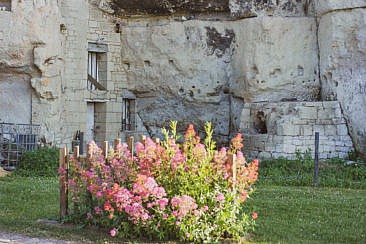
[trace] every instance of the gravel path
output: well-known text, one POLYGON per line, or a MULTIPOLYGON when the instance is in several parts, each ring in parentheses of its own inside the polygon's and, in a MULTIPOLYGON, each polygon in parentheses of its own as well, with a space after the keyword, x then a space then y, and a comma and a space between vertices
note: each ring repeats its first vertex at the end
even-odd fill
POLYGON ((80 242, 64 241, 55 239, 37 238, 16 234, 0 233, 0 244, 10 243, 13 244, 51 244, 49 243, 56 244, 80 244, 80 242))

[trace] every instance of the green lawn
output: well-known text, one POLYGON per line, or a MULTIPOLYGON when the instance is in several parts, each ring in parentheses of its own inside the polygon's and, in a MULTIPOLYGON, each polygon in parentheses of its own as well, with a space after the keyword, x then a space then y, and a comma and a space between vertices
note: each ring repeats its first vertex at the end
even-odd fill
POLYGON ((265 185, 261 185, 257 189, 249 203, 249 207, 256 211, 259 215, 254 236, 255 241, 293 243, 366 243, 366 190, 345 189, 337 188, 323 188, 315 189, 310 187, 277 186, 265 185))
POLYGON ((84 240, 90 240, 98 242, 103 242, 109 239, 105 234, 69 225, 62 226, 50 224, 45 224, 40 221, 45 219, 58 220, 59 208, 58 178, 26 177, 12 176, 0 178, 0 232, 25 234, 30 236, 49 237, 58 239, 75 240, 83 241, 84 240))
MULTIPOLYGON (((254 236, 253 242, 310 243, 362 243, 366 241, 366 189, 326 188, 315 189, 311 187, 282 186, 259 184, 255 193, 249 201, 247 207, 257 212, 259 216, 254 236)), ((12 176, 0 178, 0 232, 10 232, 26 234, 36 236, 50 237, 71 240, 90 240, 101 243, 110 240, 105 234, 94 230, 79 228, 73 226, 59 227, 38 222, 39 219, 57 219, 59 206, 58 197, 58 181, 54 178, 18 177, 12 176)))

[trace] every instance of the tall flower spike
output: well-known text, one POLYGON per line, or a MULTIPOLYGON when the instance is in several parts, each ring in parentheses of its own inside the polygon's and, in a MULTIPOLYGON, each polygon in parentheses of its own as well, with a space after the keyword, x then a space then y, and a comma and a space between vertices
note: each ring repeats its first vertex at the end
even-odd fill
POLYGON ((195 132, 193 124, 189 124, 188 128, 187 129, 184 138, 185 136, 185 140, 191 140, 196 136, 196 132, 195 132))
POLYGON ((243 146, 242 142, 243 140, 241 133, 237 133, 236 137, 231 140, 231 148, 233 153, 236 153, 237 150, 241 150, 243 146))

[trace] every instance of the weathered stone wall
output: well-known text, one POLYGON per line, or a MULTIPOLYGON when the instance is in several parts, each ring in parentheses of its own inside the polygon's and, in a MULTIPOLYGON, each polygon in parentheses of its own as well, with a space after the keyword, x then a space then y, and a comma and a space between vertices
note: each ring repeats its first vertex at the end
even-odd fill
POLYGON ((32 94, 29 75, 24 74, 4 73, 0 73, 0 102, 1 106, 0 115, 0 122, 11 123, 16 123, 29 124, 31 121, 31 108, 32 94), (9 111, 13 111, 10 114, 9 111))
POLYGON ((3 100, 10 102, 9 107, 1 105, 1 109, 7 116, 2 117, 3 122, 20 123, 33 123, 43 125, 41 130, 47 141, 60 142, 61 133, 59 124, 61 119, 60 103, 61 89, 61 71, 63 63, 60 41, 59 25, 61 14, 57 1, 47 1, 35 0, 31 1, 12 1, 7 8, 12 11, 0 11, 0 72, 4 74, 0 78, 0 83, 3 88, 10 90, 1 94, 3 100), (13 99, 15 95, 19 96, 24 95, 18 101, 13 99), (32 103, 30 104, 30 98, 32 96, 32 103), (22 87, 20 90, 18 84, 22 87), (30 112, 32 112, 30 120, 30 112))
POLYGON ((351 1, 331 0, 326 0, 322 1, 317 1, 317 6, 319 26, 318 34, 319 38, 320 58, 320 73, 322 88, 322 100, 338 100, 348 123, 350 133, 357 151, 366 157, 366 128, 365 124, 366 118, 366 1, 362 0, 351 1))
POLYGON ((232 16, 238 18, 243 18, 263 16, 273 16, 292 17, 313 16, 314 12, 314 2, 310 0, 230 0, 229 3, 230 11, 232 16))
POLYGON ((0 11, 0 88, 13 89, 10 93, 1 93, 0 101, 7 102, 13 97, 23 93, 22 100, 0 111, 1 120, 11 120, 9 111, 27 111, 28 102, 31 96, 31 113, 22 113, 23 117, 13 116, 15 122, 30 120, 34 123, 41 124, 45 141, 54 144, 70 144, 77 129, 86 132, 88 125, 88 107, 94 106, 94 139, 100 141, 146 132, 151 136, 160 136, 160 127, 168 125, 170 120, 178 120, 181 133, 192 121, 201 132, 205 121, 213 121, 217 140, 224 142, 236 131, 241 130, 247 134, 247 147, 253 149, 254 156, 277 157, 281 155, 293 157, 295 150, 304 150, 313 147, 313 132, 318 129, 321 134, 321 157, 345 156, 353 148, 348 131, 359 153, 365 152, 365 93, 365 1, 317 0, 224 0, 157 0, 128 1, 122 0, 65 0, 61 1, 41 0, 12 1, 8 6, 12 11, 0 11), (108 48, 103 57, 106 66, 104 83, 106 90, 87 90, 88 51, 91 44, 102 45, 108 48), (121 132, 123 98, 136 98, 136 132, 121 132))
POLYGON ((159 15, 157 16, 166 15, 170 15, 176 13, 190 13, 213 12, 217 13, 220 12, 229 12, 229 0, 199 0, 201 1, 193 0, 188 1, 184 0, 134 0, 130 1, 118 0, 113 0, 109 1, 103 1, 105 2, 109 2, 111 7, 114 11, 114 12, 120 16, 134 16, 159 15))
POLYGON ((187 125, 192 122, 202 128, 204 121, 212 121, 216 126, 216 134, 228 136, 229 123, 228 97, 223 90, 227 88, 232 71, 230 63, 233 55, 235 36, 233 29, 228 28, 226 23, 195 21, 178 22, 178 21, 159 20, 155 21, 126 21, 122 26, 122 60, 127 73, 128 88, 135 93, 138 100, 137 111, 148 131, 154 136, 161 134, 160 127, 168 125, 170 120, 179 120, 180 130, 184 130, 187 125))
POLYGON ((122 102, 122 88, 126 88, 126 76, 122 67, 121 56, 121 48, 120 33, 116 28, 115 19, 94 5, 89 4, 85 1, 79 1, 76 5, 75 1, 63 1, 62 6, 64 15, 63 22, 65 28, 63 32, 65 37, 64 52, 66 54, 65 71, 64 77, 67 83, 63 90, 65 100, 64 107, 64 116, 68 118, 65 122, 64 137, 64 141, 68 144, 72 139, 78 129, 85 133, 85 140, 85 142, 94 138, 86 138, 88 118, 87 111, 87 104, 94 104, 94 127, 92 128, 95 140, 100 143, 104 140, 112 141, 114 139, 121 136, 122 102), (104 55, 107 68, 105 84, 107 90, 88 90, 87 87, 88 48, 89 44, 99 44, 107 47, 107 51, 104 55))
POLYGON ((243 132, 245 149, 246 153, 252 157, 269 158, 276 158, 280 157, 295 158, 297 151, 303 153, 307 151, 311 151, 314 157, 315 132, 319 132, 319 158, 347 157, 349 152, 353 150, 353 146, 352 141, 348 133, 347 125, 338 102, 337 101, 322 102, 297 102, 263 103, 251 103, 245 104, 241 115, 242 119, 241 127, 243 132))
POLYGON ((237 97, 243 98, 245 102, 280 101, 312 101, 318 99, 320 91, 320 84, 318 78, 318 66, 316 32, 316 24, 314 18, 304 17, 289 18, 277 17, 260 17, 235 21, 238 25, 231 24, 235 27, 236 41, 235 52, 232 63, 233 71, 230 78, 233 94, 237 97))
POLYGON ((232 128, 230 124, 230 100, 232 96, 240 98, 246 102, 259 101, 304 100, 314 100, 318 98, 320 87, 317 74, 316 26, 313 18, 296 18, 289 23, 285 18, 275 17, 263 17, 265 18, 247 19, 232 21, 211 21, 193 20, 185 21, 155 20, 125 21, 122 25, 122 61, 127 72, 128 88, 134 92, 139 100, 138 107, 138 112, 148 130, 154 135, 159 134, 161 126, 166 126, 171 119, 179 120, 183 131, 189 122, 193 122, 202 127, 204 121, 212 121, 216 127, 215 133, 221 137, 229 135, 232 128), (303 42, 295 42, 294 36, 300 38, 303 42))
POLYGON ((124 17, 149 16, 157 16, 179 14, 186 14, 191 18, 191 14, 201 16, 205 14, 210 14, 223 17, 221 14, 225 14, 232 19, 255 17, 264 15, 268 16, 308 16, 314 14, 314 5, 313 1, 307 0, 198 0, 132 0, 128 1, 122 0, 102 0, 100 1, 91 1, 95 4, 98 4, 110 12, 124 17))

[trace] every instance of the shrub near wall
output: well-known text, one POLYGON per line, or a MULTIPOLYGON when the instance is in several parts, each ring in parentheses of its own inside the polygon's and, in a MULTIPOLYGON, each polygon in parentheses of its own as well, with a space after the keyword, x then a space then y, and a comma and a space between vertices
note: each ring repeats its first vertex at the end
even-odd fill
POLYGON ((25 152, 21 159, 15 172, 16 175, 25 176, 42 176, 53 177, 57 176, 57 171, 59 163, 59 150, 56 148, 43 147, 33 151, 29 151, 25 152))
POLYGON ((191 124, 187 130, 182 144, 177 144, 176 123, 172 122, 171 131, 163 130, 166 139, 160 144, 155 143, 149 138, 143 143, 136 143, 136 155, 132 155, 125 144, 119 145, 115 151, 111 149, 106 160, 100 148, 92 143, 92 157, 87 164, 71 158, 69 187, 74 205, 74 210, 70 217, 79 223, 95 225, 108 229, 111 236, 126 238, 134 238, 141 237, 158 238, 163 240, 172 239, 186 241, 217 241, 223 238, 237 239, 252 230, 256 214, 246 213, 243 209, 243 204, 253 189, 253 185, 257 179, 258 161, 247 163, 241 151, 242 146, 242 139, 240 133, 233 139, 229 150, 223 148, 219 151, 215 150, 215 142, 211 141, 213 131, 210 123, 205 124, 207 136, 202 144, 191 124), (229 159, 229 154, 236 154, 236 180, 233 174, 232 163, 229 159))

